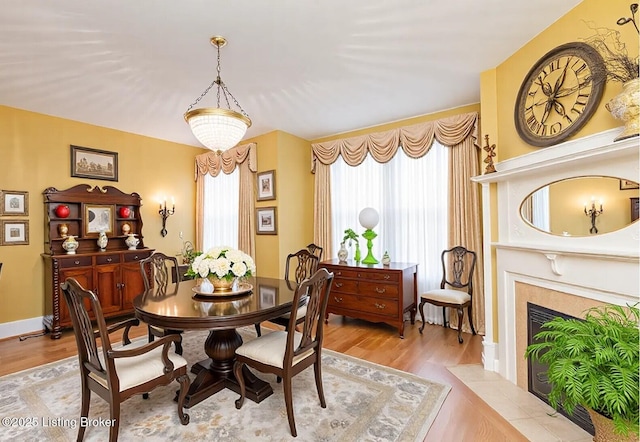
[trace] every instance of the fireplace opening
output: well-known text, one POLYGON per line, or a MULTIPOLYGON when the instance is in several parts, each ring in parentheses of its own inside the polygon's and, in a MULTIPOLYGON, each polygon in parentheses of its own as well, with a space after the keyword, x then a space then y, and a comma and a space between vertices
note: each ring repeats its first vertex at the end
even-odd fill
MULTIPOLYGON (((544 323, 551 320, 556 317, 561 317, 565 319, 580 319, 569 315, 528 302, 527 305, 527 323, 528 321, 527 345, 537 342, 533 337, 541 330, 544 323)), ((528 364, 528 391, 549 404, 547 397, 551 390, 551 386, 547 381, 546 373, 547 365, 534 360, 531 358, 527 358, 528 364)), ((572 416, 568 415, 560 403, 557 411, 566 417, 592 435, 596 434, 594 428, 587 411, 580 405, 576 406, 572 416)))

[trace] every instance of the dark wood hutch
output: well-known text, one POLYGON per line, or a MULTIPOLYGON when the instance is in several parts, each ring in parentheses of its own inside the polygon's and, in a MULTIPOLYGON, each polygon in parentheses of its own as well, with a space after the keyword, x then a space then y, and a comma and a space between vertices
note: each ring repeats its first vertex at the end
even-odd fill
POLYGON ((59 338, 63 329, 72 325, 68 310, 59 286, 68 278, 73 277, 84 287, 93 291, 98 296, 105 317, 113 317, 133 313, 132 299, 145 290, 138 261, 151 255, 153 250, 145 247, 142 232, 143 223, 140 212, 141 198, 137 193, 127 194, 112 186, 94 187, 85 184, 62 190, 51 187, 43 191, 45 210, 45 237, 43 258, 45 262, 45 307, 44 326, 51 331, 51 339, 59 338), (103 252, 97 244, 98 233, 92 227, 93 217, 97 212, 104 216, 108 243, 103 252), (79 244, 74 254, 68 254, 63 247, 63 243, 71 234, 79 244), (135 234, 139 241, 135 249, 129 250, 125 242, 128 233, 135 234), (65 206, 65 210, 57 211, 58 206, 65 206))

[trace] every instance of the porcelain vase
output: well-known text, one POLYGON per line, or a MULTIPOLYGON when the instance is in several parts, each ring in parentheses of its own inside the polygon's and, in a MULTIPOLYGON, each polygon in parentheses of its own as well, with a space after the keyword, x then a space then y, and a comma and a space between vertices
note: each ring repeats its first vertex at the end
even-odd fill
POLYGON ((101 251, 105 251, 108 243, 108 237, 107 237, 105 232, 101 231, 97 240, 97 244, 100 250, 101 251))
POLYGON ((638 78, 623 84, 623 91, 604 105, 611 114, 615 118, 624 122, 624 129, 622 133, 617 136, 614 141, 618 141, 640 135, 640 79, 638 78))
POLYGON ((348 257, 348 251, 345 246, 344 242, 340 244, 340 248, 338 252, 338 258, 340 262, 346 262, 346 261, 348 257))
POLYGON ((200 283, 199 290, 200 292, 205 293, 213 293, 214 289, 214 285, 210 282, 208 278, 203 278, 200 283))

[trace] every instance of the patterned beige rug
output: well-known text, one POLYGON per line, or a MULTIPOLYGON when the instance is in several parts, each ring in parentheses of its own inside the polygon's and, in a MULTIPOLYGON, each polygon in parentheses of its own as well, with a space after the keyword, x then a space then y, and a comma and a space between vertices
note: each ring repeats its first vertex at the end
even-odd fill
MULTIPOLYGON (((323 379, 327 408, 321 409, 316 392, 312 367, 293 379, 295 415, 299 441, 422 441, 450 390, 450 386, 437 383, 409 374, 328 350, 323 350, 323 379)), ((259 404, 247 400, 241 410, 235 410, 234 402, 238 395, 228 390, 224 390, 188 410, 191 422, 186 426, 180 425, 173 397, 178 383, 154 389, 149 400, 134 397, 124 402, 121 410, 120 441, 144 440, 149 441, 286 441, 295 440, 289 432, 282 387, 273 376, 260 374, 262 378, 270 382, 274 389, 274 394, 259 404)), ((80 405, 80 382, 77 359, 74 357, 0 378, 0 417, 5 419, 0 424, 0 441, 72 441, 76 439, 80 405)), ((203 359, 203 332, 188 332, 183 335, 184 356, 191 363, 203 359)), ((105 401, 93 393, 89 419, 109 419, 109 410, 105 401)), ((103 441, 108 439, 108 427, 87 427, 85 441, 103 441)), ((252 339, 256 333, 242 329, 243 340, 252 339)))

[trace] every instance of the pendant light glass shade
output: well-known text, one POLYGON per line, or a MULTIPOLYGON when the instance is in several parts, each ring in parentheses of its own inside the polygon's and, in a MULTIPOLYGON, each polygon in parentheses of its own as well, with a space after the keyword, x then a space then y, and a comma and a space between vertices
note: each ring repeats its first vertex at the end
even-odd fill
POLYGON ((220 48, 227 43, 225 37, 215 36, 210 41, 217 49, 217 76, 211 84, 189 108, 184 116, 197 140, 210 150, 220 153, 233 147, 240 142, 251 125, 251 121, 232 94, 228 90, 220 75, 220 48), (192 109, 209 91, 215 84, 217 88, 217 107, 213 107, 192 109), (227 109, 220 108, 220 100, 222 96, 228 107, 227 109), (240 110, 238 112, 230 108, 230 101, 240 110))
POLYGON ((218 108, 199 108, 186 113, 185 118, 189 124, 194 135, 199 142, 209 149, 215 151, 224 151, 237 145, 242 139, 251 123, 249 119, 240 113, 230 110, 218 108))

